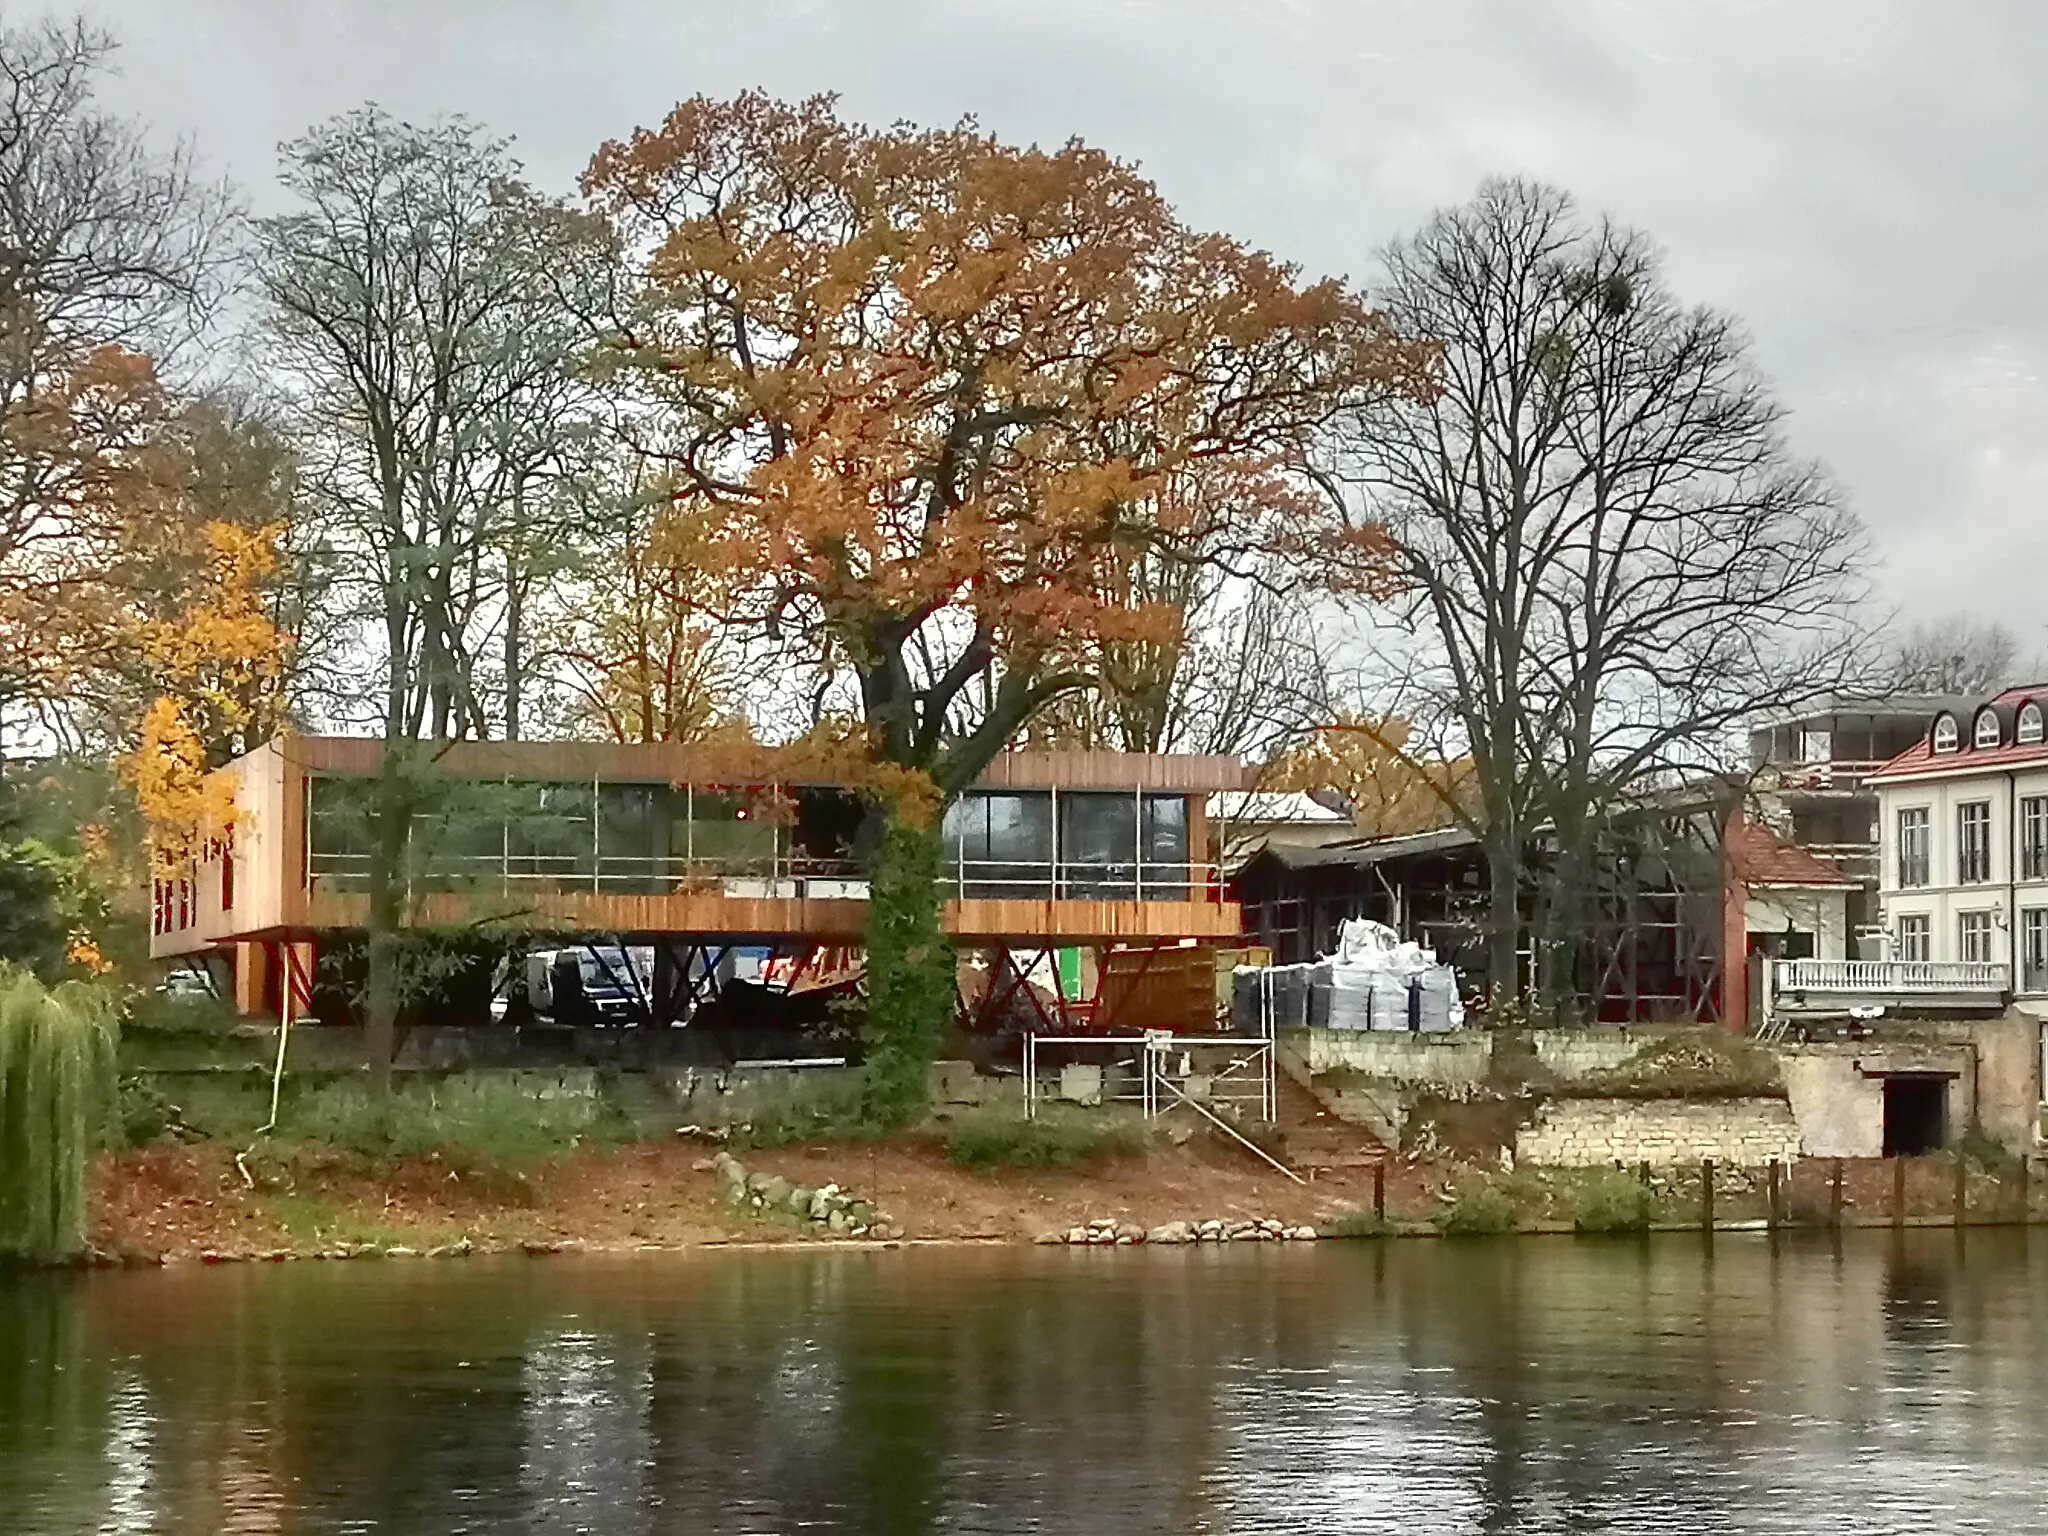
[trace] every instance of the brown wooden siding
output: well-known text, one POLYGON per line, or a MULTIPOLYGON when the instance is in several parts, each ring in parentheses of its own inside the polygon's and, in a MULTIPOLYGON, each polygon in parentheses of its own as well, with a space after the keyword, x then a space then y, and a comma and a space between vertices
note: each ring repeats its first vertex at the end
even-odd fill
MULTIPOLYGON (((309 892, 305 870, 306 777, 322 773, 364 775, 376 772, 382 745, 374 739, 284 736, 219 770, 236 782, 237 820, 234 910, 220 910, 218 861, 209 860, 191 872, 190 922, 151 939, 156 958, 193 954, 222 943, 362 926, 365 897, 309 892)), ((430 921, 470 921, 499 912, 508 920, 543 920, 595 932, 665 932, 843 940, 857 938, 865 921, 865 901, 844 899, 757 898, 698 892, 651 897, 564 891, 530 899, 524 907, 498 896, 437 898, 424 915, 430 921)), ((960 938, 1098 942, 1122 939, 1235 938, 1243 932, 1238 906, 1218 901, 974 900, 948 903, 946 928, 960 938)), ((1213 789, 1238 788, 1243 774, 1235 759, 1085 752, 1007 753, 981 782, 984 786, 1152 790, 1189 795, 1190 860, 1202 862, 1206 837, 1202 795, 1213 789)), ((704 754, 679 744, 555 743, 455 743, 446 759, 450 771, 474 777, 597 779, 614 782, 690 782, 694 766, 712 783, 704 754)))
POLYGON ((1089 789, 1138 789, 1187 792, 1191 794, 1240 790, 1246 785, 1246 771, 1239 759, 1220 756, 1135 754, 1106 751, 1040 751, 1003 753, 976 782, 978 787, 1089 789))
MULTIPOLYGON (((765 940, 803 938, 857 943, 864 929, 867 904, 858 899, 758 898, 705 893, 641 896, 573 892, 544 894, 522 902, 492 897, 440 895, 426 899, 418 916, 421 923, 448 925, 499 922, 584 932, 701 934, 765 940)), ((1239 908, 1232 902, 972 900, 945 903, 945 929, 959 939, 1096 942, 1121 940, 1238 937, 1243 933, 1239 908)), ((294 933, 360 929, 367 920, 367 896, 353 893, 315 894, 294 933)))

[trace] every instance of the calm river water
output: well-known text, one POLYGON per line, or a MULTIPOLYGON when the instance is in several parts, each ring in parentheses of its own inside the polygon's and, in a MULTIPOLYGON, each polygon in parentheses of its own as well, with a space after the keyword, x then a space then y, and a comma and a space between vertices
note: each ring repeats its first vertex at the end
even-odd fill
POLYGON ((1914 1532, 2025 1532, 2048 1524, 2048 1232, 1913 1233, 1809 1239, 1446 1241, 1134 1251, 1000 1250, 738 1253, 595 1260, 317 1264, 0 1280, 0 1533, 344 1533, 1057 1532, 1914 1532))

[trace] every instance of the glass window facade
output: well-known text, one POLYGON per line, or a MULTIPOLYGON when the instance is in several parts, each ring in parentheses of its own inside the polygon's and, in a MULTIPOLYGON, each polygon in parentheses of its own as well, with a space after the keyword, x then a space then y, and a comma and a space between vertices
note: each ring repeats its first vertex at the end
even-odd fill
MULTIPOLYGON (((750 797, 724 793, 686 791, 662 784, 569 782, 479 783, 449 785, 412 820, 407 847, 408 878, 440 889, 486 883, 536 891, 588 889, 619 894, 659 894, 697 875, 769 877, 784 863, 790 838, 777 817, 750 797)), ((308 780, 308 872, 332 889, 360 889, 366 882, 374 849, 375 780, 316 776, 308 780)))
POLYGON ((2048 907, 2024 909, 2021 924, 2021 990, 2030 993, 2048 992, 2048 907))
POLYGON ((1930 879, 1930 813, 1925 807, 1900 810, 1897 816, 1897 844, 1898 884, 1903 887, 1926 886, 1930 879))
MULTIPOLYGON (((846 833, 859 822, 859 803, 837 792, 806 791, 807 798, 641 783, 461 783, 446 787, 412 822, 406 879, 440 889, 486 885, 533 891, 590 890, 620 894, 661 894, 697 880, 859 876, 846 833)), ((1190 889, 1191 828, 1187 796, 1123 791, 989 791, 971 791, 948 808, 943 830, 948 879, 970 898, 1186 900, 1190 889)), ((307 871, 328 890, 364 889, 375 848, 375 780, 318 776, 308 779, 307 871)))
POLYGON ((1060 896, 1083 899, 1135 900, 1138 871, 1139 798, 1133 794, 1096 794, 1074 793, 1060 796, 1060 896))
POLYGON ((2048 796, 2033 796, 2021 799, 2020 834, 2021 840, 2020 855, 2021 869, 2020 878, 2029 881, 2048 880, 2048 796))
POLYGON ((696 790, 676 796, 669 824, 669 856, 704 871, 750 878, 770 878, 779 872, 787 849, 782 806, 764 797, 752 797, 737 793, 696 790))
POLYGON ((1958 840, 1957 844, 1958 882, 1965 884, 1988 882, 1991 878, 1992 852, 1990 802, 1969 802, 1957 807, 1958 840))
POLYGON ((1931 959, 1931 934, 1929 918, 1923 914, 1901 916, 1897 924, 1898 959, 1909 962, 1925 962, 1931 959))
POLYGON ((1021 898, 1041 894, 1051 880, 1055 857, 1053 806, 1051 793, 969 793, 948 808, 944 826, 948 873, 965 895, 980 898, 1021 898))
POLYGON ((945 821, 947 871, 966 897, 1026 899, 1185 900, 1189 887, 1190 833, 1185 796, 1117 791, 977 791, 966 794, 950 808, 945 821))
POLYGON ((1987 963, 1993 960, 1992 947, 1992 918, 1988 911, 1959 913, 1959 959, 1965 962, 1987 963))
POLYGON ((1144 798, 1143 854, 1140 873, 1141 899, 1188 900, 1188 866, 1191 860, 1187 800, 1181 796, 1149 795, 1144 798))
POLYGON ((533 889, 586 886, 594 875, 595 837, 592 785, 585 783, 505 785, 504 875, 533 889))

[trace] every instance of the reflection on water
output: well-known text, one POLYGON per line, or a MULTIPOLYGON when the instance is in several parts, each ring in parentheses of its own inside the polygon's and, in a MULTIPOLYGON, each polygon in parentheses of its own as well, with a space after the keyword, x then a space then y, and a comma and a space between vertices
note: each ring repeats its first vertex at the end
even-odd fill
POLYGON ((556 1532, 601 1531, 623 1535, 648 1530, 652 1373, 643 1343, 581 1331, 565 1331, 537 1341, 526 1358, 524 1372, 524 1455, 521 1470, 522 1493, 530 1530, 540 1536, 556 1532))
POLYGON ((1337 1244, 1223 1250, 804 1252, 590 1261, 321 1265, 0 1280, 0 1531, 9 1536, 247 1532, 656 1536, 702 1532, 1932 1532, 2037 1529, 2048 1500, 2048 1237, 1918 1232, 1847 1241, 1696 1240, 1337 1244))
POLYGON ((107 1461, 107 1515, 102 1528, 112 1536, 123 1536, 150 1531, 156 1523, 151 1484, 154 1422, 145 1386, 135 1375, 119 1372, 108 1406, 107 1461))

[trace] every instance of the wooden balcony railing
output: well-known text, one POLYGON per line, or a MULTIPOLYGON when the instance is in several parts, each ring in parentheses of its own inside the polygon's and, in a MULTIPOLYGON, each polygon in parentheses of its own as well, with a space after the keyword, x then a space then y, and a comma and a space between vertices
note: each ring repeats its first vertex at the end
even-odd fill
MULTIPOLYGON (((610 895, 720 894, 738 898, 865 900, 869 894, 866 873, 856 862, 785 855, 719 858, 516 854, 435 857, 413 876, 415 890, 536 895, 577 892, 610 895)), ((939 881, 947 899, 1054 900, 1220 903, 1224 893, 1218 866, 1192 862, 984 861, 955 859, 945 864, 939 881)), ((370 859, 366 854, 315 852, 309 859, 310 884, 315 891, 345 893, 367 890, 370 859)))

